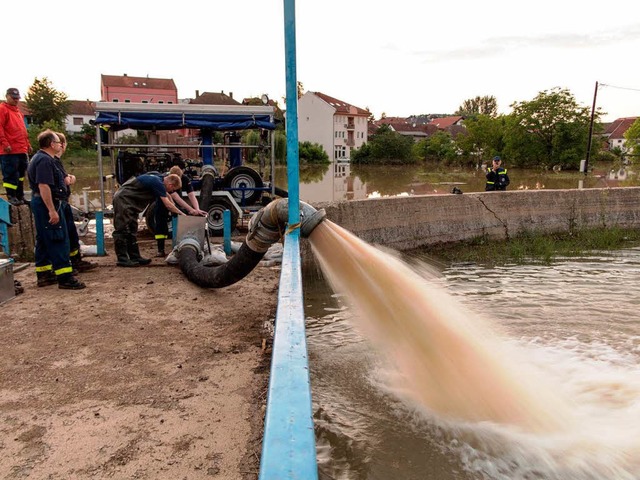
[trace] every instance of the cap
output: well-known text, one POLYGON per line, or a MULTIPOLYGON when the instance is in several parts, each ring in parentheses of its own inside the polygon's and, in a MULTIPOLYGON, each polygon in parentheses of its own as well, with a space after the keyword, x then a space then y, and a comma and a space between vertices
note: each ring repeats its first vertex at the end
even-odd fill
POLYGON ((501 157, 499 156, 494 156, 492 160, 495 161, 499 162, 501 161, 501 157))
POLYGON ((15 99, 19 99, 21 98, 19 90, 16 88, 8 88, 5 95, 10 96, 15 99))

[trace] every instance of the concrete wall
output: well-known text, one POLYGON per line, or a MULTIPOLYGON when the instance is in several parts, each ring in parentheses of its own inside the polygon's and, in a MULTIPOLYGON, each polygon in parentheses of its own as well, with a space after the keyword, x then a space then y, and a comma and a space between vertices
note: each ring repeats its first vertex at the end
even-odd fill
POLYGON ((461 241, 485 235, 490 238, 505 239, 524 231, 549 233, 569 230, 573 228, 613 227, 640 227, 640 186, 631 188, 512 191, 401 197, 374 199, 313 205, 327 210, 327 218, 350 231, 369 243, 380 244, 399 250, 406 250, 434 244, 461 241))

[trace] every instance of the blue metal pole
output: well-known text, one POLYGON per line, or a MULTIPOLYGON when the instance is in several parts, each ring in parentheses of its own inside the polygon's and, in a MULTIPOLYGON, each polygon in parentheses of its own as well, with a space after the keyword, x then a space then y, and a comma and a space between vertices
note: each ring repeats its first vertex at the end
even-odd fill
POLYGON ((202 145, 206 148, 202 148, 202 156, 204 165, 213 165, 213 148, 209 148, 213 143, 213 131, 209 129, 202 129, 201 131, 202 141, 202 145))
POLYGON ((231 214, 230 210, 226 209, 223 212, 223 243, 224 251, 226 255, 231 255, 231 214))
POLYGON ((286 88, 286 122, 287 144, 287 164, 289 211, 289 225, 294 225, 300 222, 299 199, 299 150, 298 127, 298 109, 296 61, 295 1, 296 0, 284 0, 285 44, 286 88))
POLYGON ((104 241, 104 213, 101 211, 95 211, 96 227, 96 254, 99 256, 106 256, 104 241))

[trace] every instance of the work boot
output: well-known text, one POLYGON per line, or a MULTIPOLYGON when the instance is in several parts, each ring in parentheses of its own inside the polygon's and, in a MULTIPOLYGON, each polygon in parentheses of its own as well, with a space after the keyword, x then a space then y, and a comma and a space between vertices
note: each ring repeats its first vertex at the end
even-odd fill
POLYGON ((116 266, 124 267, 138 267, 139 263, 131 260, 129 256, 126 235, 118 234, 113 234, 114 244, 114 248, 117 258, 116 266))
POLYGON ((157 252, 156 257, 166 257, 165 248, 165 240, 163 239, 157 239, 157 252))
POLYGON ((86 272, 98 268, 98 264, 91 262, 82 259, 79 255, 74 257, 71 261, 73 269, 78 272, 86 272))
POLYGON ((41 272, 37 272, 37 287, 44 287, 58 283, 56 276, 52 270, 41 272))
POLYGON ((16 197, 15 195, 7 193, 7 199, 10 204, 16 206, 23 205, 24 203, 25 202, 21 200, 16 197))
POLYGON ((70 274, 65 274, 58 276, 58 289, 70 289, 74 290, 85 289, 86 285, 70 274))
POLYGON ((127 240, 127 247, 128 255, 130 260, 137 263, 142 266, 147 265, 151 263, 151 259, 143 258, 140 254, 139 247, 135 235, 128 235, 127 240))

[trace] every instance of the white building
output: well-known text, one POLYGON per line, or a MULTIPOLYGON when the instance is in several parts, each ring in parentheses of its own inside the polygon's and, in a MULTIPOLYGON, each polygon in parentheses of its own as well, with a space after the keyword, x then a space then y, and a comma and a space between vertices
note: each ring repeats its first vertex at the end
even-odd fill
POLYGON ((360 147, 367 141, 367 134, 369 111, 354 106, 319 92, 312 92, 308 91, 298 101, 298 118, 299 141, 307 141, 320 144, 333 161, 349 161, 351 157, 351 151, 360 147))
POLYGON ((95 119, 95 102, 87 101, 89 100, 83 101, 71 100, 68 114, 65 121, 65 128, 68 133, 78 133, 81 131, 83 124, 89 124, 90 120, 95 119))

